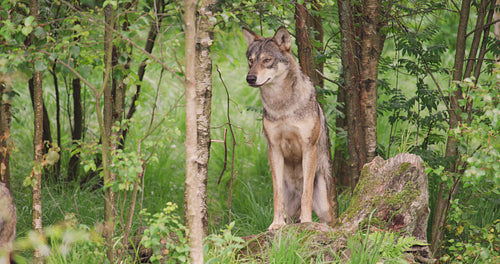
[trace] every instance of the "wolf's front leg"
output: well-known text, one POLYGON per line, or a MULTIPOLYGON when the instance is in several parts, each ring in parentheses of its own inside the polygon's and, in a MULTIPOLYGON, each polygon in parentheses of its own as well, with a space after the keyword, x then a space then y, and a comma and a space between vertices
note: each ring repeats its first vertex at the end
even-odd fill
POLYGON ((308 222, 312 222, 312 210, 313 198, 314 182, 316 167, 316 144, 311 146, 307 146, 303 148, 302 166, 303 168, 303 188, 301 200, 301 207, 300 222, 303 223, 308 222))
POLYGON ((283 178, 284 166, 284 158, 280 146, 272 146, 269 143, 268 151, 273 181, 273 204, 274 214, 273 221, 267 230, 276 230, 280 228, 285 225, 285 218, 286 220, 284 201, 284 182, 283 178))

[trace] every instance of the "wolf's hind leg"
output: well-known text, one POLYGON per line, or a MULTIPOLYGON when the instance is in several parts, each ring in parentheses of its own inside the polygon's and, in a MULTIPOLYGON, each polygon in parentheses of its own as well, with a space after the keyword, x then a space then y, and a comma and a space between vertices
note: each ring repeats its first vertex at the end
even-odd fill
POLYGON ((313 209, 316 214, 320 219, 320 222, 330 225, 333 225, 335 221, 334 217, 332 201, 331 200, 331 195, 327 186, 324 178, 322 174, 317 174, 315 180, 313 198, 313 209))

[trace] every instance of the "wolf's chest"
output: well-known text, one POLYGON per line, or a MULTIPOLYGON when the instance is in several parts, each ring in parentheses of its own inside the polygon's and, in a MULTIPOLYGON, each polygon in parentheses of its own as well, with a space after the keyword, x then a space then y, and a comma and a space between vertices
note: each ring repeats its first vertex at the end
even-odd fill
POLYGON ((283 155, 283 157, 287 163, 291 162, 298 163, 302 160, 303 148, 315 143, 317 139, 319 131, 318 132, 319 127, 316 118, 305 118, 300 120, 292 119, 284 119, 271 121, 265 118, 264 119, 263 123, 264 125, 264 132, 270 146, 279 149, 283 155))

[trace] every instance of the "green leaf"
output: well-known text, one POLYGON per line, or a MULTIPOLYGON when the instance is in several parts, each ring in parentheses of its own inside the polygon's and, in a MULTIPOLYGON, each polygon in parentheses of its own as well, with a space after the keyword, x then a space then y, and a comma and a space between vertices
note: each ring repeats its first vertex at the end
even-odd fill
POLYGON ((78 57, 81 51, 80 47, 78 45, 74 45, 69 48, 69 51, 72 57, 74 58, 78 57))
POLYGON ((37 38, 44 39, 46 35, 46 32, 43 27, 37 27, 34 32, 34 34, 37 38))
POLYGON ((35 61, 35 71, 40 72, 38 71, 43 71, 47 69, 47 67, 43 61, 42 60, 39 60, 35 61))
POLYGON ((25 28, 24 26, 21 30, 21 33, 26 36, 27 36, 31 33, 33 28, 31 26, 27 26, 25 28))

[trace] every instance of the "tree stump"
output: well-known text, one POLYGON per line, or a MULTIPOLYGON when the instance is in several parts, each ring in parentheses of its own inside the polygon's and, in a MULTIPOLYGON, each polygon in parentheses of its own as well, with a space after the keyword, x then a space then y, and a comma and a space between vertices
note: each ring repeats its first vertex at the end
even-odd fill
MULTIPOLYGON (((412 236, 427 244, 427 237, 426 233, 429 214, 428 197, 428 182, 423 162, 420 157, 412 154, 402 153, 386 161, 378 157, 363 167, 359 182, 354 191, 348 209, 339 217, 339 221, 335 227, 330 227, 317 223, 297 224, 289 230, 298 229, 313 232, 315 245, 322 245, 329 248, 329 252, 343 252, 346 248, 347 237, 354 236, 359 229, 365 230, 368 228, 378 230, 384 230, 397 233, 400 237, 407 236, 412 236)), ((251 255, 262 254, 275 236, 274 232, 269 231, 261 234, 243 238, 249 243, 246 249, 241 252, 245 255, 251 255)), ((415 246, 410 250, 413 255, 413 262, 431 262, 428 246, 415 246)), ((323 256, 329 257, 322 252, 323 256)))

